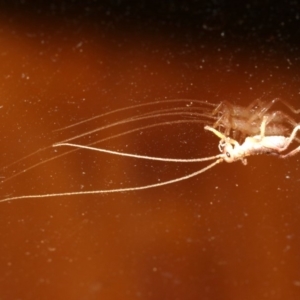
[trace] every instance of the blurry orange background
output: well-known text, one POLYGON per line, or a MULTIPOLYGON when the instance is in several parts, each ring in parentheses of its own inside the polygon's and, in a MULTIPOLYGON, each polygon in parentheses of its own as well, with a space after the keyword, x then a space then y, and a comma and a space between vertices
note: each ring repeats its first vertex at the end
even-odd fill
MULTIPOLYGON (((0 203, 0 271, 0 299, 272 299, 297 299, 300 295, 300 211, 299 160, 297 156, 284 161, 273 157, 250 157, 246 167, 240 163, 220 165, 195 178, 168 186, 128 193, 19 200, 0 203)), ((280 5, 269 12, 264 6, 240 6, 233 14, 232 7, 195 3, 182 7, 176 2, 135 6, 123 2, 105 1, 100 6, 91 0, 76 6, 76 2, 40 4, 38 0, 31 5, 15 0, 15 4, 0 11, 0 47, 1 163, 3 180, 51 157, 55 150, 51 148, 13 164, 27 155, 61 140, 140 113, 139 109, 128 110, 60 131, 65 126, 120 108, 167 99, 193 99, 219 103, 225 100, 234 104, 247 105, 259 97, 269 100, 279 96, 299 109, 299 44, 295 38, 299 26, 295 7, 287 5, 282 12, 280 5)), ((1 198, 12 196, 139 186, 179 177, 204 167, 207 163, 181 164, 142 161, 86 151, 79 151, 29 170, 1 183, 1 198)), ((203 124, 195 126, 186 124, 157 128, 107 141, 102 146, 109 149, 145 155, 192 158, 218 155, 218 139, 203 130, 203 124)), ((92 141, 118 133, 113 128, 86 139, 92 141)), ((159 102, 153 109, 161 109, 159 102)), ((130 126, 143 126, 138 122, 130 126)))

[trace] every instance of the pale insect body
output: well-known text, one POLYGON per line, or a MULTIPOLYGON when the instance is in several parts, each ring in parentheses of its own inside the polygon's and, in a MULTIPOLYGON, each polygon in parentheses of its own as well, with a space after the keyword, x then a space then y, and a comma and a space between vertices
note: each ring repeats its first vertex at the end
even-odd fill
POLYGON ((231 163, 240 160, 245 164, 247 164, 246 157, 254 155, 270 154, 279 156, 281 158, 286 158, 292 156, 296 154, 300 151, 300 146, 299 146, 290 152, 286 154, 280 154, 286 150, 295 139, 297 132, 300 128, 300 124, 296 126, 289 137, 281 136, 265 136, 265 133, 268 120, 268 116, 264 116, 260 129, 260 134, 252 137, 247 137, 243 143, 244 144, 240 144, 235 140, 229 137, 227 137, 215 129, 206 125, 204 129, 211 131, 221 139, 219 143, 219 149, 222 153, 222 159, 226 162, 231 163))
MULTIPOLYGON (((279 110, 273 111, 271 109, 275 103, 281 102, 294 113, 299 113, 300 111, 295 109, 286 102, 279 99, 275 99, 269 102, 264 102, 260 100, 253 101, 248 107, 238 106, 225 101, 218 105, 203 101, 184 100, 179 100, 159 101, 151 103, 136 105, 128 108, 118 109, 112 112, 101 115, 100 116, 106 116, 113 113, 127 110, 131 108, 140 108, 160 103, 184 103, 183 107, 170 108, 155 110, 118 121, 108 125, 97 128, 54 144, 52 147, 67 147, 72 149, 64 153, 45 160, 30 167, 25 170, 25 172, 44 163, 65 155, 79 149, 84 149, 135 158, 169 162, 185 163, 200 162, 214 160, 216 161, 201 170, 188 175, 164 182, 138 187, 120 189, 79 192, 61 193, 56 193, 41 195, 33 195, 12 197, 1 200, 2 202, 15 199, 34 198, 74 195, 93 194, 131 191, 152 188, 184 180, 190 178, 206 171, 221 162, 232 162, 240 160, 245 164, 247 156, 262 154, 275 154, 281 157, 291 156, 299 152, 298 148, 285 155, 281 155, 281 152, 287 149, 291 142, 296 139, 296 133, 299 128, 293 118, 279 110), (188 159, 164 158, 139 155, 114 151, 97 147, 93 147, 94 144, 133 132, 157 126, 163 126, 177 123, 202 123, 211 124, 211 126, 205 126, 205 129, 211 131, 220 138, 219 148, 222 153, 218 155, 204 158, 188 159), (116 134, 86 145, 75 143, 73 141, 112 127, 138 121, 150 119, 159 117, 174 117, 179 119, 142 126, 116 134), (229 133, 237 133, 246 138, 242 144, 235 140, 229 137, 229 133), (291 131, 292 125, 294 129, 290 137, 285 136, 291 131), (224 132, 217 131, 217 127, 224 132)), ((98 116, 85 121, 77 123, 66 128, 74 127, 100 117, 98 116)), ((24 171, 11 175, 8 180, 24 172, 24 171)))

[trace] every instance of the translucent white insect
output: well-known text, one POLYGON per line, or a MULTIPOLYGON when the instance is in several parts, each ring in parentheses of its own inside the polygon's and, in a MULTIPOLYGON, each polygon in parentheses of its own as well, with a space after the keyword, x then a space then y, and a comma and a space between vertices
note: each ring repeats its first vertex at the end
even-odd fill
POLYGON ((207 171, 222 162, 226 162, 230 163, 241 160, 244 165, 247 165, 247 156, 266 154, 270 154, 275 155, 281 158, 287 158, 296 154, 300 151, 300 146, 285 154, 282 154, 291 144, 295 140, 298 130, 300 130, 300 125, 295 126, 290 136, 266 136, 265 134, 268 123, 272 121, 271 117, 264 116, 260 128, 260 134, 251 137, 247 137, 241 145, 235 140, 225 135, 211 126, 205 126, 204 129, 210 131, 220 138, 219 147, 221 154, 209 157, 194 159, 170 159, 138 155, 126 153, 122 153, 115 151, 72 143, 64 142, 54 144, 53 147, 70 147, 78 149, 84 149, 129 157, 159 161, 183 163, 200 162, 214 160, 214 162, 203 168, 197 171, 182 177, 163 182, 142 186, 116 189, 102 190, 80 191, 61 193, 55 193, 32 195, 27 195, 7 198, 0 200, 2 202, 19 199, 40 198, 65 196, 84 195, 99 194, 134 191, 154 188, 167 185, 188 179, 196 176, 207 171))
POLYGON ((217 155, 216 158, 220 157, 222 161, 230 163, 241 160, 244 165, 248 164, 247 163, 246 157, 254 155, 259 155, 263 154, 274 155, 278 156, 280 158, 287 158, 292 156, 296 154, 300 151, 300 145, 293 150, 285 154, 281 154, 291 145, 291 143, 295 140, 297 132, 300 128, 300 125, 295 126, 290 136, 289 137, 281 136, 265 136, 266 127, 271 120, 268 116, 264 116, 260 128, 260 134, 252 137, 247 137, 243 143, 244 144, 240 144, 235 140, 229 137, 227 137, 215 129, 209 126, 205 126, 205 129, 211 131, 221 139, 219 143, 219 149, 222 153, 221 155, 217 155))

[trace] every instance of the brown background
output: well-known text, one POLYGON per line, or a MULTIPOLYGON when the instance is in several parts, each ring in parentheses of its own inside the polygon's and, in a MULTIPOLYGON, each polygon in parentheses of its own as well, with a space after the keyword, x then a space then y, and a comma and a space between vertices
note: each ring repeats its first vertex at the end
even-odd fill
MULTIPOLYGON (((152 2, 142 1, 134 6, 130 1, 74 2, 14 2, 8 5, 1 4, 0 31, 1 167, 1 175, 5 181, 1 185, 1 198, 20 195, 139 186, 183 175, 203 167, 205 163, 191 165, 151 162, 81 151, 51 161, 10 179, 12 175, 52 156, 54 150, 49 148, 19 162, 11 164, 31 153, 61 140, 145 111, 136 109, 101 118, 64 131, 54 131, 73 123, 123 107, 160 100, 182 98, 204 100, 215 103, 225 100, 245 106, 260 97, 270 100, 278 96, 299 108, 299 7, 291 2, 282 5, 267 1, 238 4, 231 2, 191 2, 183 5, 176 1, 152 2)), ((129 193, 20 200, 0 203, 0 299, 297 299, 300 295, 300 216, 299 157, 282 160, 271 157, 252 157, 245 168, 241 163, 220 165, 191 180, 160 188, 129 193)), ((203 132, 203 124, 159 127, 102 143, 105 148, 147 155, 194 158, 218 154, 217 138, 203 132)), ((125 126, 106 130, 82 140, 84 144, 125 130, 125 126)), ((146 124, 138 121, 127 125, 129 129, 146 124)), ((159 103, 153 109, 163 108, 159 103)))

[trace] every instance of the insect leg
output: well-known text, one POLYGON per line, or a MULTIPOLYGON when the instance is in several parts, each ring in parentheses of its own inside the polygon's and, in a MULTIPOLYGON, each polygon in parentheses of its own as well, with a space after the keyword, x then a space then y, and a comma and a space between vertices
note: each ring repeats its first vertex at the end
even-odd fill
MULTIPOLYGON (((300 129, 300 125, 297 125, 292 132, 289 138, 287 139, 284 147, 280 149, 280 153, 281 152, 287 149, 292 142, 296 139, 296 135, 297 133, 300 129)), ((278 156, 281 158, 287 158, 296 155, 299 151, 300 153, 300 146, 298 146, 298 147, 286 154, 278 156)))

